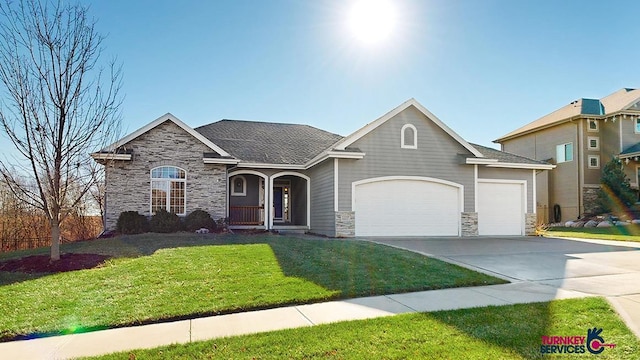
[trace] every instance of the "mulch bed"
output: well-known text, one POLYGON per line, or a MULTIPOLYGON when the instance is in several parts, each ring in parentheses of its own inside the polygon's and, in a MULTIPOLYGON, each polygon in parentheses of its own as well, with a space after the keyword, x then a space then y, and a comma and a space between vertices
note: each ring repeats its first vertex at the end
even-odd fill
POLYGON ((0 264, 0 271, 28 273, 55 273, 87 269, 96 267, 101 264, 106 260, 110 258, 109 256, 94 254, 87 254, 71 253, 69 254, 62 254, 59 261, 51 262, 49 255, 37 255, 24 257, 24 258, 9 260, 0 264))

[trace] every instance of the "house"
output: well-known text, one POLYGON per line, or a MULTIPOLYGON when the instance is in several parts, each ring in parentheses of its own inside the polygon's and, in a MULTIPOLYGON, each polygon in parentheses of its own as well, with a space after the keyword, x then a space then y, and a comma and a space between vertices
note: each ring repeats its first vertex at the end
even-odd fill
POLYGON ((485 147, 468 143, 415 100, 411 99, 346 137, 305 125, 226 120, 195 128, 190 127, 171 114, 164 115, 92 156, 106 168, 106 229, 114 229, 120 212, 134 210, 148 216, 161 208, 183 216, 196 209, 206 210, 215 218, 228 218, 231 228, 255 228, 271 230, 299 230, 334 237, 373 236, 422 236, 519 235, 532 232, 535 226, 536 173, 554 168, 549 164, 485 147))
POLYGON ((575 219, 587 214, 594 213, 597 209, 597 197, 603 165, 615 156, 624 161, 624 170, 634 188, 638 188, 640 145, 640 90, 624 88, 601 99, 578 99, 557 110, 503 136, 494 141, 501 144, 501 149, 519 155, 556 164, 556 168, 550 172, 541 172, 536 176, 538 213, 542 215, 544 221, 556 222, 575 219))

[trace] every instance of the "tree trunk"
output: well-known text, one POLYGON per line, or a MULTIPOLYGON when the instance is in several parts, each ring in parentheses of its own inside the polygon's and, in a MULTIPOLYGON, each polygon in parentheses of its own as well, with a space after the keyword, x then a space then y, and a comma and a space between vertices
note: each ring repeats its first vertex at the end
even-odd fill
POLYGON ((54 219, 51 223, 51 262, 60 260, 60 224, 56 221, 54 219))

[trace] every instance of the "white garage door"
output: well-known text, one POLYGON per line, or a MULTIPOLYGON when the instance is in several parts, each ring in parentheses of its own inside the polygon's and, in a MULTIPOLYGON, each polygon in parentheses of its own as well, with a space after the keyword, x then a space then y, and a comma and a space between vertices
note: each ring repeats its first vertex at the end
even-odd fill
POLYGON ((478 229, 479 235, 523 235, 524 222, 525 186, 522 182, 515 183, 511 182, 499 182, 483 181, 479 180, 478 185, 478 229))
POLYGON ((459 228, 462 186, 455 184, 435 179, 424 178, 414 179, 395 179, 378 180, 374 179, 370 182, 358 183, 354 186, 354 197, 355 225, 356 236, 459 236, 459 228))

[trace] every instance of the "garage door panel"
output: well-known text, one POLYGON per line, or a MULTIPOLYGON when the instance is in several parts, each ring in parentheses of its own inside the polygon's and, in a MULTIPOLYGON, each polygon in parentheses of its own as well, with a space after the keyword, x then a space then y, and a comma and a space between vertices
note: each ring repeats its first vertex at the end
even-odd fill
POLYGON ((479 235, 522 235, 524 218, 524 183, 487 182, 478 182, 478 229, 479 235))
POLYGON ((460 190, 456 187, 436 182, 417 180, 388 180, 372 182, 356 185, 354 206, 357 236, 455 236, 459 234, 460 200, 460 190))

